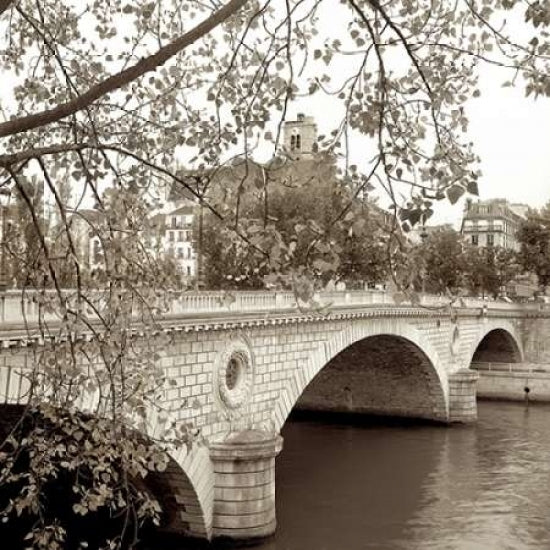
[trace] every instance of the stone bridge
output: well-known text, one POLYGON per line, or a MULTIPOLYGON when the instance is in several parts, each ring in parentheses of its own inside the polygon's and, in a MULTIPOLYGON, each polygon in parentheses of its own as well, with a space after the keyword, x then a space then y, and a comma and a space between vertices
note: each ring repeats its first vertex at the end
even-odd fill
MULTIPOLYGON (((281 429, 293 409, 326 410, 420 418, 447 423, 476 421, 476 372, 469 367, 476 362, 520 363, 528 359, 550 362, 550 347, 546 343, 550 330, 549 314, 536 304, 524 305, 464 299, 452 306, 443 298, 424 296, 421 304, 395 303, 389 294, 374 291, 327 293, 316 298, 329 309, 322 314, 302 310, 291 293, 262 292, 186 294, 174 301, 171 311, 161 321, 163 332, 170 336, 170 344, 160 351, 160 360, 172 385, 164 393, 165 404, 179 421, 192 421, 208 442, 174 452, 167 471, 150 485, 165 508, 164 528, 200 538, 223 537, 247 539, 269 535, 275 531, 275 458, 282 446, 281 429)), ((21 403, 26 393, 25 380, 21 375, 32 356, 28 351, 34 337, 21 327, 21 306, 29 319, 36 313, 32 300, 14 307, 11 294, 4 294, 1 303, 1 327, 0 398, 6 408, 21 403)), ((153 419, 149 434, 154 436, 157 428, 153 419)))

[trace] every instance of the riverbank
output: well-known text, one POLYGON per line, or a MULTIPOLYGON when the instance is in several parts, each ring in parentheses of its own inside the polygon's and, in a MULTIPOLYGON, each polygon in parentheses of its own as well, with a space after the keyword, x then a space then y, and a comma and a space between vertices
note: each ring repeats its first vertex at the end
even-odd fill
POLYGON ((475 369, 479 374, 477 385, 477 396, 479 400, 524 401, 546 403, 550 403, 550 366, 532 363, 523 363, 519 364, 509 363, 477 363, 475 369))

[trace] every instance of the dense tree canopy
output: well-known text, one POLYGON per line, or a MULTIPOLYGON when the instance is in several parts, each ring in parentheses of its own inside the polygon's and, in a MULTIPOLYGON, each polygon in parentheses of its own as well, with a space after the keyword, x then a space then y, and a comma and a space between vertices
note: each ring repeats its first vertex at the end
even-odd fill
POLYGON ((540 288, 544 292, 550 283, 550 205, 546 205, 540 212, 532 211, 525 222, 521 225, 517 235, 520 246, 519 259, 524 270, 534 273, 537 277, 540 288))
POLYGON ((221 171, 210 184, 209 201, 214 202, 216 193, 222 194, 222 202, 232 212, 239 210, 239 222, 248 234, 247 241, 237 238, 233 229, 210 212, 196 222, 195 235, 199 233, 199 222, 203 227, 202 239, 197 248, 204 257, 202 283, 205 288, 292 288, 295 278, 305 275, 316 281, 316 286, 324 286, 330 279, 361 286, 383 282, 388 275, 387 258, 399 243, 400 234, 390 216, 364 197, 351 197, 352 189, 338 173, 333 156, 319 153, 288 161, 278 156, 265 165, 239 163, 221 171), (264 254, 265 243, 270 240, 269 252, 264 254), (244 190, 241 198, 238 189, 244 190))
POLYGON ((427 234, 424 240, 414 251, 415 263, 418 267, 417 275, 422 280, 416 282, 417 286, 421 285, 424 290, 434 293, 444 293, 457 290, 462 284, 462 279, 465 267, 464 243, 461 235, 452 229, 443 228, 427 234))
MULTIPOLYGON (((136 489, 128 472, 141 476, 164 465, 155 445, 144 445, 131 435, 145 425, 166 382, 157 361, 157 343, 143 341, 137 348, 131 336, 132 313, 139 308, 143 325, 153 328, 172 284, 143 244, 144 224, 166 185, 178 184, 201 203, 206 214, 216 217, 230 235, 262 262, 252 270, 278 271, 286 257, 290 273, 299 273, 316 254, 314 270, 333 272, 332 230, 324 230, 307 245, 300 231, 318 232, 313 220, 278 230, 269 219, 291 206, 267 199, 260 220, 247 215, 245 193, 253 191, 243 177, 229 202, 209 190, 214 175, 238 157, 250 167, 259 143, 271 143, 271 155, 280 145, 281 127, 294 101, 306 96, 329 100, 333 128, 318 139, 314 149, 336 155, 348 189, 348 202, 375 186, 391 201, 405 228, 429 217, 436 201, 447 197, 453 203, 466 191, 476 193, 479 174, 474 148, 465 134, 468 123, 464 103, 477 94, 477 66, 491 64, 510 69, 502 79, 525 86, 527 94, 550 95, 548 23, 550 15, 547 2, 448 0, 344 0, 338 4, 320 0, 229 0, 224 3, 189 0, 127 1, 0 0, 2 94, 0 98, 0 188, 9 190, 26 209, 26 242, 34 244, 31 255, 19 254, 18 277, 33 287, 41 311, 57 311, 56 323, 41 315, 37 331, 57 337, 36 352, 36 368, 28 375, 34 391, 24 427, 27 441, 44 441, 22 478, 15 469, 22 451, 14 437, 3 446, 1 483, 26 484, 3 513, 10 518, 17 513, 34 515, 30 545, 49 549, 62 546, 66 528, 55 519, 38 513, 45 502, 40 481, 78 466, 84 454, 74 453, 69 460, 49 450, 58 448, 60 433, 78 433, 77 397, 87 392, 102 395, 94 415, 84 423, 85 433, 75 444, 86 441, 87 464, 95 464, 105 453, 104 441, 112 442, 111 458, 122 466, 124 482, 103 476, 89 478, 91 489, 78 485, 75 513, 131 502, 134 495, 150 504, 133 509, 156 519, 157 509, 136 489), (69 213, 92 202, 102 214, 97 233, 102 243, 103 280, 83 277, 83 257, 69 213), (27 184, 38 180, 65 236, 64 262, 51 242, 27 184), (349 143, 362 143, 367 161, 360 169, 350 160, 349 143), (207 177, 190 177, 178 168, 182 163, 198 172, 208 169, 207 177), (99 366, 91 375, 79 359, 84 356, 99 366), (63 288, 64 276, 75 283, 69 295, 63 288), (115 190, 106 201, 102 192, 108 185, 115 190), (507 25, 506 21, 519 21, 520 33, 507 25), (90 325, 89 310, 98 322, 90 325), (135 457, 129 463, 116 457, 135 457), (69 182, 72 198, 64 191, 69 182)), ((166 421, 167 433, 160 446, 191 444, 189 426, 168 422, 166 411, 158 411, 166 421)), ((360 224, 362 213, 349 205, 340 211, 348 225, 360 224)), ((126 535, 111 540, 113 548, 132 544, 126 535)), ((265 190, 263 178, 253 180, 265 190)), ((330 223, 342 220, 338 211, 330 223)))
POLYGON ((465 253, 466 256, 464 276, 464 286, 474 295, 489 296, 496 298, 506 291, 506 286, 516 278, 521 271, 517 255, 513 250, 506 249, 499 247, 483 247, 469 246, 465 253))

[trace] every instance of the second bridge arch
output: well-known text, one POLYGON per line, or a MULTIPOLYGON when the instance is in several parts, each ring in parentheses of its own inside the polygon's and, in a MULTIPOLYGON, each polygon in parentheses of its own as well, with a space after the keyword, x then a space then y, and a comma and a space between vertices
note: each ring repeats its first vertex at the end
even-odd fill
POLYGON ((401 336, 380 334, 361 339, 345 348, 329 361, 308 384, 298 400, 295 408, 299 410, 323 411, 419 418, 446 421, 446 409, 444 392, 438 375, 430 359, 418 346, 408 339, 401 336))

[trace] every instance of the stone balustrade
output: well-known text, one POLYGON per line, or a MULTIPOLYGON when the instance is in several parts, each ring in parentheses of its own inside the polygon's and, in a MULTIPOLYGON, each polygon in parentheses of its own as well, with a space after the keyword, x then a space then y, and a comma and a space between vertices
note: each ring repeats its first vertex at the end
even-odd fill
POLYGON ((478 371, 489 372, 499 372, 516 373, 521 375, 535 373, 545 373, 550 374, 550 365, 543 365, 535 363, 522 363, 488 362, 475 362, 471 364, 471 369, 478 371))
MULTIPOLYGON (((173 292, 166 301, 166 307, 162 316, 177 316, 251 313, 258 312, 272 312, 301 308, 311 309, 311 303, 304 303, 291 291, 205 291, 203 292, 173 292)), ((379 306, 416 305, 429 308, 448 308, 452 301, 447 296, 421 295, 419 304, 414 304, 405 296, 378 290, 352 291, 325 291, 316 293, 313 297, 313 305, 323 308, 345 308, 379 306)), ((48 321, 56 321, 57 314, 43 305, 45 301, 54 299, 55 295, 54 291, 39 292, 30 290, 23 291, 16 289, 0 293, 0 324, 9 325, 35 324, 39 318, 48 321)), ((468 297, 462 297, 452 302, 453 308, 478 308, 482 310, 515 311, 540 310, 542 305, 537 303, 521 304, 499 301, 490 301, 468 297)), ((86 292, 86 296, 100 311, 105 301, 101 292, 86 292)), ((75 289, 65 289, 61 293, 71 306, 75 308, 76 294, 75 289)), ((93 318, 95 314, 92 305, 84 305, 88 317, 93 318)), ((138 318, 142 312, 136 311, 135 314, 138 318)))

